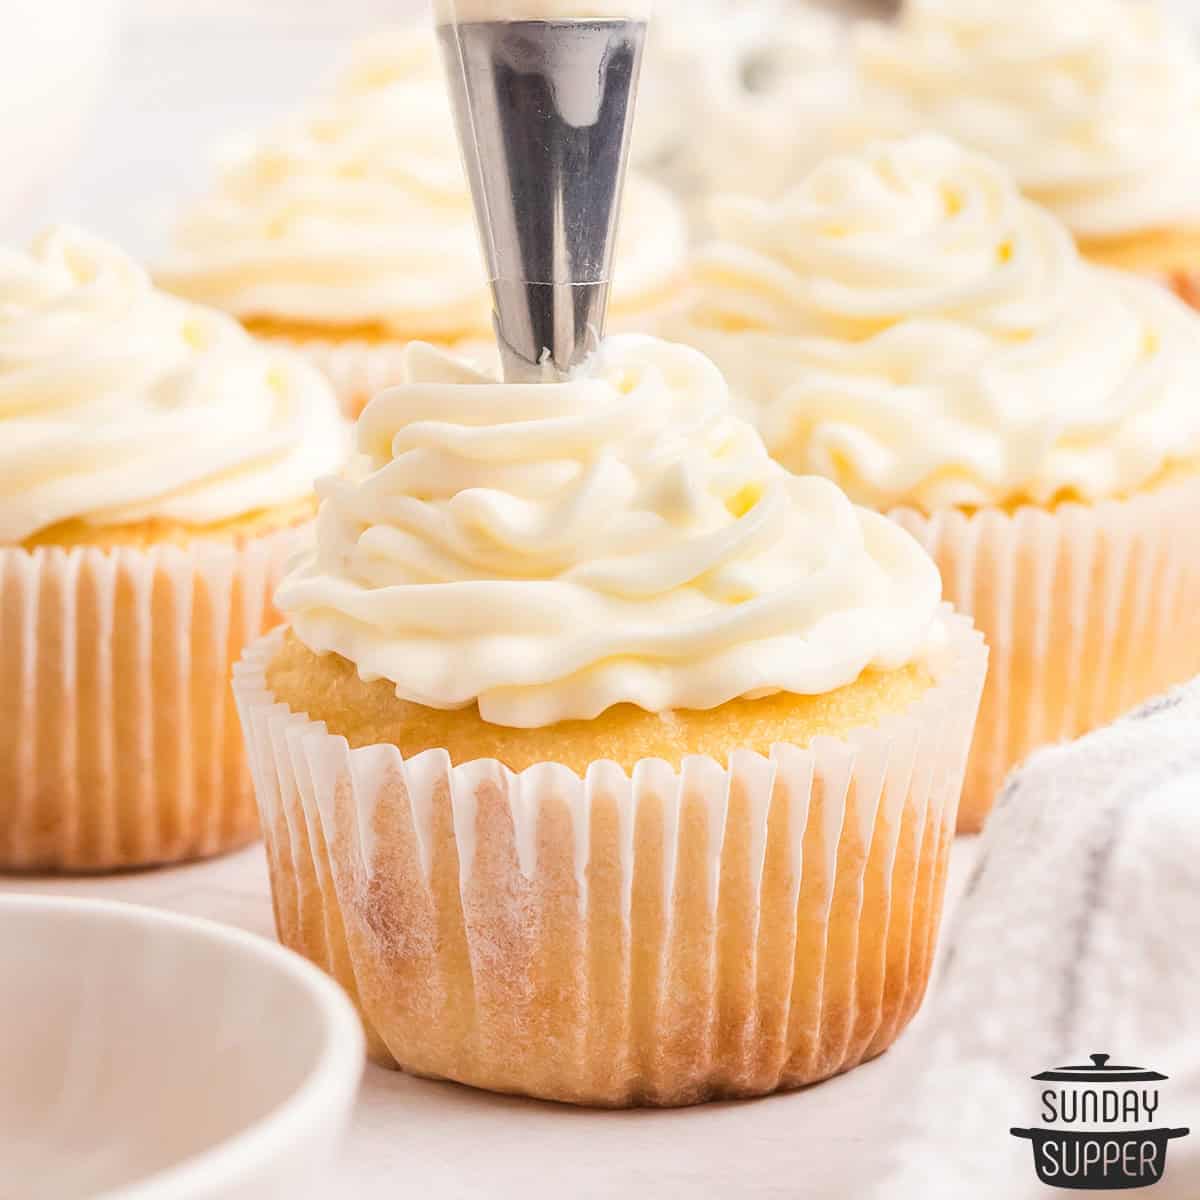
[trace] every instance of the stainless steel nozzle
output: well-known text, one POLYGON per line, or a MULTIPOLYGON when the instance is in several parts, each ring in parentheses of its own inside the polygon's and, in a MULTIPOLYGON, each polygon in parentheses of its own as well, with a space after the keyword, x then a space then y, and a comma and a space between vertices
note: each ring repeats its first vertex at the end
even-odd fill
POLYGON ((493 293, 495 327, 506 379, 522 381, 562 378, 588 355, 603 335, 610 288, 615 238, 646 27, 644 18, 448 21, 438 26, 493 293))

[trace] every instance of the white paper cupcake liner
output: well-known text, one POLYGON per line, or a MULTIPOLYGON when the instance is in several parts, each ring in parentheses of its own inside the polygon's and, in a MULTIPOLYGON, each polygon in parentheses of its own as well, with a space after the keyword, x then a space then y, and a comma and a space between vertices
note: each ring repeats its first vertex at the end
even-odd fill
POLYGON ((959 830, 980 830, 1010 768, 1040 745, 1070 739, 1106 723, 1139 702, 1200 673, 1200 483, 1196 475, 1132 498, 1089 505, 1065 504, 1052 511, 1028 507, 1011 512, 990 508, 969 515, 953 509, 927 516, 907 508, 889 514, 918 538, 939 564, 946 599, 973 618, 990 646, 990 665, 960 810, 959 830))
POLYGON ((738 750, 726 769, 708 757, 689 757, 678 771, 658 759, 642 761, 629 775, 612 762, 596 762, 582 779, 559 764, 540 764, 516 775, 492 759, 452 767, 445 751, 431 750, 406 761, 391 744, 357 748, 273 698, 265 678, 282 630, 253 645, 235 671, 236 693, 263 822, 280 938, 339 978, 360 1009, 377 1062, 498 1091, 597 1105, 684 1104, 712 1097, 760 1094, 825 1078, 884 1051, 917 1010, 930 971, 961 781, 986 664, 984 643, 966 619, 947 614, 948 639, 931 688, 911 708, 843 740, 819 738, 807 749, 778 744, 769 757, 738 750))
POLYGON ((0 549, 0 870, 102 871, 209 856, 247 843, 257 835, 256 810, 228 679, 232 665, 248 643, 279 622, 272 595, 299 534, 294 529, 240 542, 198 542, 185 547, 0 549))

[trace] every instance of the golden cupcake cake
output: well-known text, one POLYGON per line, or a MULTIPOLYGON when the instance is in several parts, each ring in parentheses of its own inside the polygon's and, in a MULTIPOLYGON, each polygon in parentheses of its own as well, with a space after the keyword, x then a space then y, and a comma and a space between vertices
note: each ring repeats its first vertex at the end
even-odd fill
MULTIPOLYGON (((460 155, 440 56, 432 30, 406 29, 367 38, 356 46, 329 90, 291 119, 232 153, 213 190, 178 222, 171 250, 155 275, 166 289, 232 313, 255 335, 296 346, 328 374, 350 415, 356 415, 371 395, 397 379, 403 347, 415 339, 493 358, 491 307, 470 194, 460 155)), ((687 241, 683 214, 666 188, 636 176, 628 181, 617 255, 611 325, 640 325, 673 300, 683 271, 687 241)))
POLYGON ((896 23, 860 26, 852 53, 863 90, 848 116, 849 129, 871 135, 928 129, 940 131, 1004 163, 1027 195, 1051 210, 1072 231, 1087 256, 1102 263, 1159 277, 1191 303, 1200 303, 1200 49, 1192 32, 1154 0, 1074 0, 1066 4, 1024 0, 906 0, 896 23))
POLYGON ((1200 670, 1200 541, 1185 534, 1200 518, 1200 319, 1169 292, 1146 279, 1086 263, 1061 220, 1024 197, 1000 165, 932 135, 832 158, 776 204, 728 197, 716 207, 721 237, 696 255, 694 308, 680 334, 713 356, 782 464, 832 477, 858 502, 892 515, 927 547, 939 564, 948 600, 973 617, 991 645, 990 671, 961 809, 961 828, 979 829, 1009 768, 1038 745, 1075 736, 1200 670))
POLYGON ((263 816, 280 938, 339 978, 359 1006, 377 1062, 494 1090, 597 1106, 674 1105, 803 1085, 847 1069, 887 1049, 919 1006, 932 960, 961 780, 987 654, 970 623, 941 605, 937 569, 908 533, 852 503, 827 479, 793 477, 771 460, 754 430, 732 414, 723 377, 700 353, 646 337, 614 337, 567 383, 498 384, 427 346, 409 349, 404 384, 373 399, 357 424, 358 457, 323 493, 316 548, 290 572, 277 597, 291 623, 247 651, 234 682, 263 816))
POLYGON ((115 248, 69 228, 40 237, 30 252, 0 252, 0 869, 92 871, 209 856, 255 838, 256 813, 227 676, 242 647, 277 622, 271 593, 315 508, 312 478, 339 466, 349 442, 331 390, 317 371, 292 357, 260 348, 231 318, 162 295, 142 270, 115 248))

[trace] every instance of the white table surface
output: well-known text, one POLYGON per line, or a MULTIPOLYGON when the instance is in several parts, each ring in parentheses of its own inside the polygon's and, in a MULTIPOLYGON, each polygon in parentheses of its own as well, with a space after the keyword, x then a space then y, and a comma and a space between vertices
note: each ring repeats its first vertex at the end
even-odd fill
MULTIPOLYGON (((676 1111, 597 1112, 486 1094, 455 1085, 431 1083, 369 1065, 348 1138, 324 1195, 342 1200, 393 1200, 407 1194, 434 1200, 540 1198, 664 1200, 685 1195, 691 1200, 769 1200, 853 1200, 877 1166, 881 1145, 873 1133, 883 1097, 892 1091, 894 1057, 886 1055, 847 1074, 807 1090, 757 1101, 714 1104, 676 1111)), ((107 878, 41 879, 0 877, 0 892, 28 892, 126 900, 226 922, 268 937, 274 937, 264 854, 260 846, 205 864, 107 878)), ((952 852, 947 912, 953 907, 977 854, 976 838, 959 838, 952 852)))
MULTIPOLYGON (((765 1100, 660 1112, 599 1113, 493 1096, 368 1067, 354 1120, 333 1179, 320 1194, 353 1200, 391 1200, 406 1193, 433 1198, 566 1196, 571 1197, 752 1197, 821 1200, 856 1196, 879 1151, 872 1118, 892 1081, 888 1056, 811 1090, 765 1100)), ((126 28, 106 87, 88 119, 86 133, 64 169, 16 212, 0 214, 0 238, 17 242, 51 221, 69 220, 118 240, 135 253, 151 253, 178 199, 203 186, 208 152, 221 137, 252 127, 302 96, 353 34, 412 15, 416 0, 257 0, 126 0, 126 28)), ((123 899, 223 921, 268 937, 274 936, 263 852, 259 847, 212 863, 105 879, 0 879, 0 890, 123 899)), ((949 906, 958 893, 975 856, 975 844, 959 839, 952 859, 949 906)))

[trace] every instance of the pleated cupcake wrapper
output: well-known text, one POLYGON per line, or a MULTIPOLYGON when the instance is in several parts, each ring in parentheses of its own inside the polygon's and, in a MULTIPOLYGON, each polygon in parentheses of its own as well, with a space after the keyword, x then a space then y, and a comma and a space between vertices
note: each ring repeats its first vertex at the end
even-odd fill
POLYGON ((0 870, 103 871, 207 856, 250 842, 257 834, 257 815, 228 676, 243 647, 280 621, 273 604, 274 588, 301 534, 296 529, 238 543, 198 542, 185 547, 0 549, 0 870))
POLYGON ((1026 507, 1011 513, 992 508, 968 515, 951 509, 928 516, 906 508, 890 514, 920 540, 939 564, 946 599, 973 618, 990 646, 990 665, 960 810, 959 830, 980 830, 1010 768, 1040 745, 1068 739, 1106 723, 1141 701, 1200 673, 1200 476, 1172 483, 1133 498, 1090 505, 1066 504, 1053 511, 1026 507))
POLYGON ((492 759, 452 767, 446 751, 432 750, 405 761, 391 744, 350 749, 345 739, 273 699, 265 677, 280 631, 251 648, 235 672, 235 686, 266 837, 277 924, 282 941, 324 967, 343 984, 359 1006, 376 1061, 489 1089, 596 1105, 685 1104, 714 1096, 759 1094, 828 1077, 884 1050, 917 1010, 930 971, 960 786, 986 663, 984 642, 965 619, 948 613, 936 684, 907 710, 844 740, 819 738, 807 749, 779 744, 768 757, 736 751, 727 770, 708 757, 689 758, 678 771, 659 759, 640 762, 629 775, 612 762, 595 762, 583 779, 558 764, 541 764, 516 775, 492 759))

